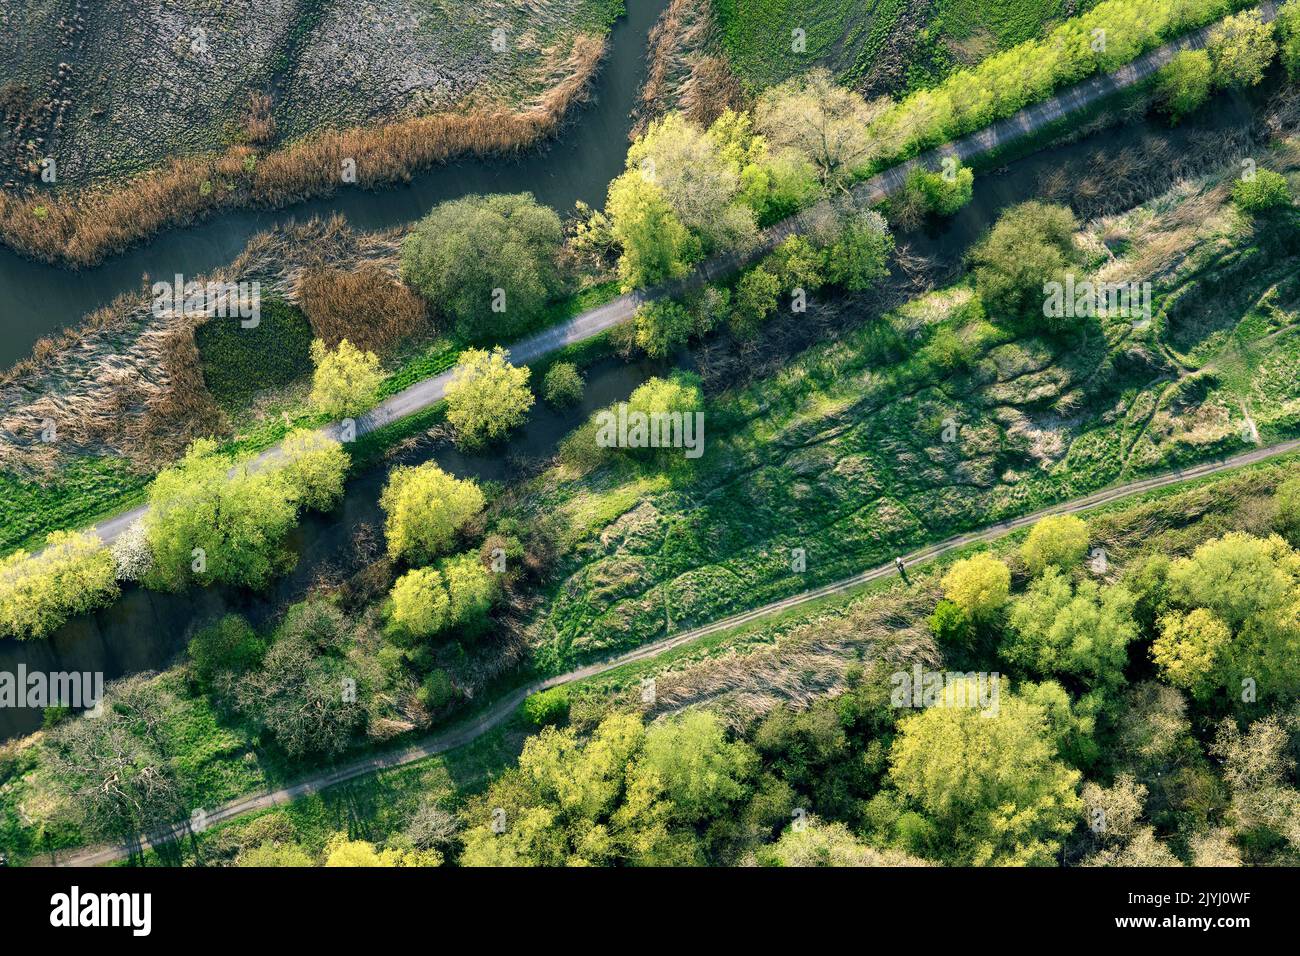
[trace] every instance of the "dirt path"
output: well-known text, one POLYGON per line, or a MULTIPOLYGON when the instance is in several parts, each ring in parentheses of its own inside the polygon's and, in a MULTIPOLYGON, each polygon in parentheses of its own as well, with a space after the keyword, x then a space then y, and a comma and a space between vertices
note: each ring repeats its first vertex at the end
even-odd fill
MULTIPOLYGON (((630 652, 515 689, 478 715, 407 748, 358 760, 285 788, 244 797, 209 812, 205 819, 208 826, 254 811, 286 803, 367 774, 404 765, 466 745, 506 722, 528 695, 541 690, 589 678, 633 662, 650 659, 718 632, 729 630, 819 599, 857 589, 865 584, 898 573, 895 564, 889 563, 832 583, 641 646, 630 652)), ((1106 489, 1072 501, 1065 502, 909 553, 902 558, 908 566, 925 563, 969 545, 995 540, 1050 515, 1075 513, 1135 495, 1300 451, 1300 440, 1293 440, 1106 489)), ((109 846, 56 855, 55 866, 92 866, 110 863, 128 856, 132 848, 125 846, 109 846)), ((148 849, 157 840, 175 839, 185 833, 184 829, 142 840, 139 849, 148 849)))
MULTIPOLYGON (((1004 147, 1148 78, 1184 49, 1205 47, 1212 24, 1151 51, 1110 74, 1096 76, 994 124, 882 172, 854 186, 851 193, 855 205, 871 206, 901 191, 909 174, 917 167, 938 168, 944 157, 955 156, 964 162, 1004 147)), ((671 293, 678 288, 725 277, 765 254, 790 235, 826 214, 830 204, 821 202, 767 229, 755 249, 742 256, 724 256, 702 263, 689 278, 674 286, 624 295, 519 342, 509 350, 512 361, 523 365, 570 345, 595 336, 631 319, 642 302, 671 293)), ((448 371, 416 383, 385 400, 356 421, 356 434, 362 435, 433 406, 442 399, 452 372, 448 371)), ((92 528, 105 543, 110 543, 148 511, 143 505, 104 520, 92 528)), ((1267 23, 1276 17, 1274 3, 1263 2, 1256 8, 1267 23)), ((278 445, 257 456, 255 464, 266 463, 279 455, 278 445)), ((339 423, 321 430, 331 437, 339 437, 339 423)))

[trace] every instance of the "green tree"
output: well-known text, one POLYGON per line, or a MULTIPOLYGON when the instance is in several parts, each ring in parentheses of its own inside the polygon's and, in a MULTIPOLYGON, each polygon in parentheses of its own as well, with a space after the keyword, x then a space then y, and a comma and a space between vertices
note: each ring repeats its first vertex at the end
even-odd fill
POLYGON ((745 742, 727 742, 725 728, 715 714, 697 709, 652 725, 646 732, 643 753, 637 762, 630 786, 655 791, 672 806, 672 818, 686 824, 717 818, 748 793, 747 782, 756 769, 756 755, 745 742))
POLYGON ((1278 208, 1290 207, 1293 199, 1288 181, 1283 175, 1270 170, 1259 170, 1249 178, 1238 179, 1233 185, 1232 192, 1233 201, 1245 212, 1255 214, 1278 208))
POLYGON ((867 845, 854 836, 844 824, 839 822, 824 822, 815 818, 805 819, 801 826, 789 825, 776 843, 758 848, 755 861, 761 866, 800 867, 925 866, 925 861, 894 850, 878 850, 867 845))
POLYGON ((1031 575, 1040 574, 1046 567, 1055 567, 1062 570, 1068 570, 1081 562, 1087 552, 1088 540, 1087 524, 1081 519, 1072 515, 1055 515, 1046 517, 1036 522, 1020 549, 1020 553, 1031 575))
POLYGON ((567 362, 556 362, 547 372, 544 378, 542 393, 547 402, 559 406, 575 404, 581 400, 585 385, 583 378, 575 364, 567 362))
POLYGON ((198 631, 188 646, 188 653, 195 676, 201 687, 209 687, 216 675, 224 671, 242 673, 256 666, 265 652, 266 645, 243 617, 236 614, 227 614, 214 623, 198 631))
POLYGON ((459 443, 472 449, 499 438, 523 422, 534 403, 534 397, 528 385, 530 373, 527 367, 516 367, 508 363, 505 350, 499 346, 491 351, 472 349, 464 351, 445 390, 448 421, 455 427, 459 443))
POLYGON ((950 647, 960 647, 968 643, 972 635, 972 621, 970 615, 960 606, 951 600, 944 599, 939 601, 929 619, 928 624, 937 641, 942 645, 950 647))
POLYGON ((780 280, 761 264, 742 275, 736 286, 731 323, 731 328, 736 335, 745 338, 752 337, 770 314, 776 310, 780 288, 780 280))
POLYGON ((1209 36, 1208 49, 1213 64, 1215 84, 1225 87, 1243 87, 1256 85, 1261 81, 1269 64, 1277 53, 1277 44, 1274 38, 1272 25, 1263 22, 1258 11, 1249 10, 1227 17, 1213 28, 1209 36))
MULTIPOLYGON (((1073 237, 1078 225, 1074 214, 1066 207, 1029 201, 1010 208, 1001 215, 988 236, 975 246, 969 257, 974 268, 977 291, 991 314, 1008 321, 1043 315, 1046 282, 1064 282, 1066 270, 1079 262, 1079 256, 1073 237)), ((1048 329, 1059 330, 1059 324, 1048 323, 1048 329)))
POLYGON ((57 531, 49 534, 44 548, 35 556, 20 550, 0 560, 0 634, 23 638, 43 638, 73 617, 111 603, 119 595, 113 556, 94 533, 57 531))
POLYGON ((402 244, 402 277, 454 325, 458 334, 467 339, 508 338, 526 329, 563 285, 557 262, 563 239, 562 224, 554 211, 538 203, 531 193, 468 196, 440 204, 418 223, 402 244))
POLYGON ((469 552, 439 562, 438 567, 445 583, 449 599, 448 610, 450 623, 458 627, 465 636, 472 637, 481 632, 488 623, 488 614, 498 594, 498 586, 494 575, 484 568, 476 553, 469 552))
POLYGON ((644 303, 638 307, 634 319, 634 332, 636 344, 652 357, 661 358, 684 346, 692 335, 696 333, 696 319, 682 304, 669 300, 659 300, 644 303))
POLYGON ((1042 709, 1007 693, 1001 694, 998 713, 991 717, 975 708, 946 705, 961 689, 952 686, 945 691, 945 705, 929 707, 902 720, 892 746, 889 778, 906 803, 932 825, 938 837, 937 851, 947 863, 962 865, 1053 865, 1062 839, 1077 827, 1081 803, 1075 791, 1080 775, 1058 761, 1042 709))
POLYGON ((1197 608, 1187 612, 1171 612, 1161 617, 1159 623, 1159 635, 1153 643, 1151 651, 1152 657, 1167 681, 1201 699, 1210 698, 1218 686, 1216 670, 1220 665, 1220 656, 1232 639, 1231 633, 1225 624, 1206 608, 1197 608))
POLYGON ((848 291, 864 291, 874 286, 887 275, 889 258, 894 248, 894 239, 883 217, 872 209, 850 217, 843 222, 840 233, 828 251, 826 276, 829 282, 848 291))
POLYGON ((374 404, 384 376, 375 353, 359 350, 344 338, 332 352, 321 339, 315 339, 311 346, 311 357, 316 367, 313 377, 310 401, 319 412, 335 417, 351 417, 361 414, 374 404))
POLYGON ((328 511, 342 498, 344 482, 350 463, 350 457, 343 449, 340 443, 318 432, 307 429, 296 429, 285 438, 280 446, 283 459, 279 466, 282 474, 299 506, 319 511, 328 511))
POLYGON ((430 560, 451 547, 458 532, 482 511, 484 504, 483 494, 472 480, 454 478, 431 461, 417 467, 400 466, 393 469, 379 501, 386 514, 385 529, 389 555, 418 563, 430 560))
POLYGON ((958 166, 949 174, 929 171, 919 167, 909 174, 905 186, 907 197, 926 211, 939 216, 951 216, 968 203, 973 195, 973 171, 968 167, 958 166))
POLYGON ((1043 676, 1062 674, 1076 676, 1089 686, 1105 686, 1123 683, 1128 644, 1137 638, 1138 630, 1132 615, 1134 602, 1131 593, 1119 586, 1101 588, 1086 579, 1072 589, 1069 579, 1051 567, 1033 581, 1025 594, 1013 601, 1008 618, 1009 629, 1002 643, 1002 654, 1009 661, 1043 676))
POLYGON ((314 866, 315 862, 305 849, 294 843, 267 842, 240 852, 234 865, 241 867, 264 868, 268 867, 285 868, 306 868, 314 866))
POLYGON ((414 637, 426 637, 439 633, 448 624, 450 601, 441 574, 434 568, 420 568, 408 572, 400 577, 394 584, 390 594, 392 601, 392 620, 404 633, 414 637))
POLYGON ((1205 50, 1183 50, 1159 71, 1156 80, 1156 93, 1161 109, 1168 113, 1174 123, 1196 110, 1208 99, 1213 83, 1213 68, 1209 52, 1205 50))
POLYGON ((993 618, 1005 605, 1010 592, 1010 572, 1005 563, 988 553, 981 553, 955 562, 942 579, 942 587, 946 598, 975 622, 986 622, 993 618))
POLYGON ((701 254, 700 243, 679 220, 657 187, 642 172, 627 171, 610 183, 606 207, 611 236, 621 250, 618 267, 623 290, 628 291, 683 277, 701 254))
POLYGON ((150 584, 176 590, 191 582, 206 584, 220 582, 256 589, 264 586, 275 575, 293 566, 294 557, 285 547, 285 537, 297 520, 297 492, 281 469, 266 468, 253 472, 245 462, 235 466, 229 456, 218 453, 215 441, 203 439, 194 442, 180 462, 161 471, 149 488, 150 509, 145 519, 146 535, 156 563, 145 579, 150 584))
POLYGON ((1278 7, 1275 23, 1280 40, 1280 54, 1281 60, 1287 71, 1289 78, 1293 81, 1300 77, 1300 4, 1292 0, 1278 7))

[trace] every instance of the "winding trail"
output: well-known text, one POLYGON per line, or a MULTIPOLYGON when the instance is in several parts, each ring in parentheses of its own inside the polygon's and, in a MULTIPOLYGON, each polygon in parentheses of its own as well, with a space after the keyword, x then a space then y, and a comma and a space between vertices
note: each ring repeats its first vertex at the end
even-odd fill
MULTIPOLYGON (((207 827, 252 812, 284 804, 365 775, 415 762, 468 744, 507 721, 527 696, 536 692, 601 674, 630 663, 651 659, 698 640, 830 596, 844 593, 899 572, 892 562, 856 575, 643 645, 632 651, 521 687, 500 698, 480 714, 409 747, 354 761, 284 788, 243 797, 206 813, 207 827)), ((1072 501, 1064 502, 914 551, 901 558, 908 565, 923 564, 970 545, 995 540, 1050 515, 1076 513, 1126 498, 1300 451, 1300 439, 1258 448, 1238 455, 1115 486, 1072 501)), ((141 839, 136 846, 108 846, 55 855, 55 866, 92 866, 112 863, 142 849, 186 835, 183 827, 141 839)), ((46 862, 35 858, 33 866, 46 862)))
MULTIPOLYGON (((1214 23, 1146 53, 1109 74, 1095 76, 974 133, 935 148, 856 184, 849 192, 849 203, 865 209, 899 192, 915 168, 939 169, 945 156, 968 161, 1020 140, 1148 78, 1183 50, 1205 47, 1214 23)), ((687 279, 660 288, 626 294, 522 340, 508 349, 511 360, 518 365, 532 362, 565 347, 599 335, 631 319, 641 303, 729 275, 762 257, 787 237, 834 213, 840 202, 822 201, 766 229, 755 247, 743 254, 720 256, 702 263, 687 279)), ((453 373, 449 370, 416 383, 390 397, 356 420, 355 434, 362 435, 429 408, 441 401, 453 373)), ((99 522, 93 529, 107 545, 146 514, 147 506, 142 505, 99 522)), ((1267 0, 1256 7, 1265 23, 1277 17, 1275 4, 1267 0)), ((276 458, 280 453, 278 445, 261 453, 252 463, 255 468, 276 458)), ((322 429, 323 433, 337 440, 343 428, 338 422, 322 429)))

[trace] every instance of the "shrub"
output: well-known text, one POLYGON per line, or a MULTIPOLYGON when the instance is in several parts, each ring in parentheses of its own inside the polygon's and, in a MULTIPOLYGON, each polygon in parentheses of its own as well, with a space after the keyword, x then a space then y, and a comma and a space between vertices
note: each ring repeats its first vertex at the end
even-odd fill
POLYGON ((1010 571, 1002 561, 986 552, 956 561, 942 579, 942 587, 946 598, 975 622, 989 621, 1006 604, 1010 591, 1010 571))
POLYGON ((561 221, 554 211, 539 204, 530 193, 473 195, 440 204, 418 223, 404 241, 401 254, 403 279, 453 323, 464 339, 509 338, 526 328, 542 311, 548 300, 562 289, 557 260, 563 237, 561 221))
POLYGON ((375 402, 379 387, 384 378, 376 354, 355 348, 345 337, 332 352, 320 338, 312 341, 311 356, 316 368, 313 378, 310 401, 318 411, 336 418, 356 416, 370 408, 375 402))
POLYGON ((1235 182, 1232 189, 1232 199, 1245 212, 1254 214, 1292 205, 1292 195, 1287 179, 1281 174, 1268 170, 1257 170, 1253 177, 1240 179, 1235 182))
POLYGON ((585 385, 584 380, 576 365, 568 362, 556 362, 547 372, 543 381, 543 396, 548 403, 559 406, 576 404, 581 400, 585 385))
POLYGON ((458 443, 472 449, 497 439, 523 422, 535 401, 528 384, 530 372, 526 367, 516 367, 507 362, 505 350, 497 346, 492 352, 474 349, 463 352, 445 391, 448 408, 447 419, 456 429, 458 443))
POLYGON ((635 343, 651 357, 661 358, 684 346, 695 331, 694 316, 682 305, 672 300, 658 300, 644 303, 638 307, 634 319, 635 343))
POLYGON ((908 197, 926 211, 941 216, 952 215, 969 202, 973 195, 973 171, 967 167, 958 167, 951 176, 918 168, 909 174, 905 187, 908 197))
POLYGON ((344 479, 350 464, 350 457, 343 449, 341 443, 317 431, 306 429, 296 429, 285 438, 281 445, 282 460, 278 463, 280 472, 299 506, 319 511, 329 511, 343 495, 344 479))
POLYGON ((227 614, 215 623, 198 631, 188 646, 188 652, 198 684, 207 687, 220 671, 244 672, 253 668, 259 663, 265 651, 265 645, 245 619, 236 614, 227 614))
POLYGON ((111 603, 118 595, 113 556, 95 534, 58 531, 50 534, 42 551, 35 555, 19 550, 0 561, 0 633, 24 639, 45 637, 72 617, 111 603))
POLYGON ((1277 530, 1294 547, 1300 548, 1300 476, 1283 482, 1277 489, 1275 496, 1276 513, 1274 523, 1277 530))
POLYGON ((410 571, 396 581, 391 591, 392 605, 392 620, 404 633, 413 637, 428 637, 440 632, 449 622, 450 601, 441 574, 434 568, 423 568, 410 571))
POLYGON ((831 283, 849 291, 865 291, 884 278, 888 270, 888 259, 894 247, 894 240, 883 217, 872 209, 845 220, 838 237, 830 247, 827 258, 827 278, 831 283))
POLYGON ((400 466, 393 469, 379 501, 386 514, 385 529, 389 555, 418 563, 429 560, 450 548, 458 532, 482 511, 484 504, 483 494, 472 480, 457 480, 432 462, 415 467, 400 466))
POLYGON ((558 686, 527 696, 522 706, 524 717, 535 726, 544 726, 550 724, 558 724, 567 718, 570 706, 568 687, 558 686))
POLYGON ((1213 84, 1213 68, 1209 52, 1203 50, 1183 50, 1159 71, 1156 81, 1156 93, 1161 107, 1175 123, 1198 108, 1208 99, 1213 84))
POLYGON ((1231 15, 1214 27, 1210 34, 1208 48, 1214 71, 1215 84, 1226 87, 1244 87, 1258 84, 1277 51, 1272 25, 1263 22, 1258 11, 1250 10, 1231 15))
POLYGON ((765 267, 761 265, 746 272, 737 282, 731 319, 732 332, 739 337, 748 338, 754 336, 766 318, 777 308, 780 280, 765 267))
POLYGON ((1010 208, 1001 215, 988 236, 975 246, 970 257, 975 270, 976 288, 985 305, 996 317, 1011 321, 1043 315, 1044 285, 1052 281, 1064 283, 1066 268, 1078 263, 1079 257, 1073 238, 1078 223, 1069 208, 1030 201, 1010 208))
POLYGON ((458 628, 463 636, 471 639, 481 633, 487 626, 489 613, 498 593, 497 581, 492 573, 485 569, 476 553, 470 552, 438 562, 438 568, 446 585, 449 601, 449 623, 458 628))

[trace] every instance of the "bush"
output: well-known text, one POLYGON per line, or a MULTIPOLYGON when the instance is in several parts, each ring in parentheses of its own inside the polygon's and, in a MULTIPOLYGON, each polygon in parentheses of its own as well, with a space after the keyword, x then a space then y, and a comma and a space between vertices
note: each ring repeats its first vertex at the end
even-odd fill
POLYGON ((764 266, 760 265, 742 275, 736 285, 731 322, 731 329, 736 336, 743 338, 752 338, 769 315, 777 309, 780 280, 764 266))
POLYGON ((546 373, 543 383, 543 396, 548 403, 559 406, 576 404, 581 400, 585 385, 584 380, 576 365, 568 362, 557 362, 546 373))
POLYGON ((671 300, 657 300, 644 303, 638 307, 634 318, 635 340, 637 345, 653 358, 661 358, 684 346, 695 331, 694 317, 683 305, 671 300))
POLYGON ((1293 0, 1280 6, 1275 22, 1280 41, 1280 58, 1292 82, 1300 77, 1300 3, 1293 0))
POLYGON ((391 590, 392 606, 392 620, 404 634, 417 638, 431 636, 443 630, 449 619, 449 598, 440 573, 434 568, 423 568, 410 571, 398 579, 391 590))
POLYGON ((1254 214, 1292 205, 1292 196, 1289 184, 1284 175, 1268 170, 1257 170, 1253 177, 1240 179, 1233 184, 1232 197, 1235 203, 1245 212, 1254 214))
POLYGON ((404 241, 401 254, 403 279, 454 324, 458 334, 468 340, 509 338, 527 328, 539 315, 550 298, 563 288, 557 263, 563 237, 561 221, 554 211, 539 204, 530 193, 473 195, 440 204, 418 223, 404 241))
POLYGON ((484 496, 472 479, 457 480, 432 462, 415 467, 400 466, 393 469, 379 501, 387 516, 385 526, 388 550, 390 556, 418 563, 430 560, 451 547, 457 533, 483 510, 484 496))
POLYGON ((437 669, 428 674, 418 693, 419 702, 429 711, 434 712, 441 710, 456 700, 459 696, 459 692, 452 681, 449 674, 445 670, 437 669))
POLYGON ((265 645, 245 619, 236 614, 227 614, 214 624, 200 630, 188 644, 188 652, 197 681, 201 687, 208 687, 217 673, 224 671, 241 673, 257 666, 265 651, 265 645))
POLYGON ((1209 53, 1204 50, 1183 50, 1158 72, 1156 83, 1156 94, 1161 107, 1175 123, 1198 108, 1208 99, 1213 83, 1213 68, 1209 53))
POLYGON ((908 197, 926 211, 939 216, 952 215, 969 202, 973 195, 973 171, 967 167, 958 167, 951 176, 918 168, 909 175, 905 187, 908 197))
POLYGON ((849 291, 865 291, 884 278, 888 271, 888 261, 894 247, 894 240, 883 217, 873 209, 851 218, 843 224, 840 234, 828 251, 827 278, 831 283, 849 291))
POLYGON ((34 556, 21 549, 0 561, 0 634, 26 639, 45 637, 72 617, 111 603, 118 595, 113 556, 95 534, 58 531, 50 534, 42 551, 34 556))
POLYGON ((987 622, 1006 604, 1010 591, 1010 571, 1004 563, 988 553, 980 553, 957 561, 942 578, 942 586, 945 597, 972 620, 976 622, 987 622))
POLYGON ((1277 51, 1272 25, 1264 23, 1256 10, 1249 10, 1227 17, 1211 31, 1208 44, 1209 54, 1213 65, 1215 84, 1225 87, 1241 87, 1257 85, 1262 79, 1267 68, 1277 51))
POLYGON ((318 411, 336 418, 356 416, 367 410, 375 403, 379 387, 384 378, 376 354, 355 348, 345 337, 332 352, 320 338, 312 341, 311 356, 315 366, 310 401, 318 411))
POLYGON ((1044 284, 1053 281, 1064 283, 1066 268, 1076 264, 1080 258, 1073 239, 1078 224, 1074 214, 1066 207, 1029 201, 1010 208, 1001 215, 987 237, 975 246, 970 257, 975 270, 976 288, 987 309, 997 318, 1012 321, 1043 316, 1044 284))
POLYGON ((570 705, 568 688, 563 685, 528 695, 522 706, 524 717, 535 726, 541 726, 560 723, 568 717, 570 705))
POLYGON ((489 621, 488 615, 498 594, 498 586, 494 574, 485 569, 476 553, 470 552, 439 562, 438 568, 446 585, 449 601, 449 623, 459 629, 463 637, 472 639, 482 633, 489 621))
POLYGON ((491 352, 474 349, 464 351, 444 392, 448 406, 447 419, 456 429, 457 442, 465 447, 476 448, 500 438, 523 422, 535 401, 528 384, 530 374, 528 368, 512 366, 506 359, 505 349, 498 347, 491 352))

